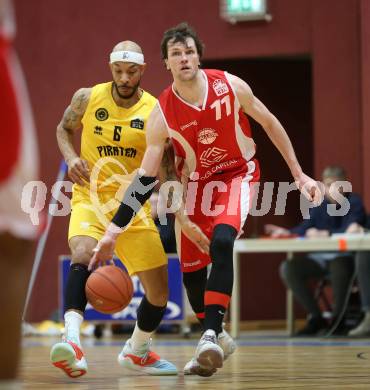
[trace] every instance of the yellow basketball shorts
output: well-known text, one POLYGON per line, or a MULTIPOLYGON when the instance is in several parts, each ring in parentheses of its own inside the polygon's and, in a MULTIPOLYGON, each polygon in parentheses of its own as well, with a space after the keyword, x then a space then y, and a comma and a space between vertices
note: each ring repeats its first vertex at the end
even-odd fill
MULTIPOLYGON (((137 214, 129 228, 122 233, 118 238, 116 244, 115 253, 125 266, 130 275, 143 271, 153 269, 167 264, 167 258, 162 245, 158 231, 151 216, 150 205, 145 205, 138 214, 137 214)), ((95 196, 91 196, 89 191, 79 186, 74 185, 71 203, 71 213, 69 227, 68 240, 76 236, 88 236, 100 241, 105 231, 106 227, 110 222, 114 215, 120 203, 115 198, 116 193, 108 192, 101 192, 95 196)))

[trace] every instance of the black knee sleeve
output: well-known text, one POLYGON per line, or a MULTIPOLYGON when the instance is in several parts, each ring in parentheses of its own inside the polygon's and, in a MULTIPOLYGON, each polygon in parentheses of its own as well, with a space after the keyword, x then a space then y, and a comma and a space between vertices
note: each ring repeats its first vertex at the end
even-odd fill
POLYGON ((147 332, 151 332, 157 329, 165 313, 167 305, 162 307, 153 305, 148 301, 145 294, 140 304, 137 311, 137 324, 140 330, 147 332))
POLYGON ((204 312, 204 294, 206 286, 207 280, 207 266, 201 269, 194 272, 183 272, 183 281, 191 307, 196 314, 204 312))
POLYGON ((215 227, 212 237, 210 247, 210 253, 212 261, 212 268, 207 285, 207 290, 215 291, 230 295, 231 295, 233 283, 233 248, 235 239, 237 235, 237 232, 235 228, 226 224, 220 224, 215 227))
POLYGON ((87 265, 76 263, 71 265, 67 280, 66 288, 64 296, 65 296, 65 311, 72 309, 75 309, 84 312, 86 307, 87 301, 85 290, 86 281, 91 273, 87 268, 87 265))
POLYGON ((237 235, 236 229, 229 225, 225 224, 220 224, 215 227, 212 237, 210 247, 210 253, 212 261, 212 266, 210 275, 207 283, 205 297, 205 314, 204 329, 213 329, 218 335, 222 330, 222 322, 231 296, 233 285, 233 248, 235 239, 237 235))

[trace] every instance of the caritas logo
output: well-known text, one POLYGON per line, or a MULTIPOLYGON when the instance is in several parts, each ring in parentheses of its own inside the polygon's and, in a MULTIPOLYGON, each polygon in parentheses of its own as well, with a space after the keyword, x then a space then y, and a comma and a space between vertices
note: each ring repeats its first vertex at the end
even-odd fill
POLYGON ((214 142, 218 135, 218 134, 214 129, 210 128, 203 128, 198 134, 198 142, 204 144, 210 144, 214 142))
POLYGON ((220 96, 229 92, 229 90, 228 86, 223 80, 219 79, 218 79, 213 82, 213 88, 217 96, 220 96))

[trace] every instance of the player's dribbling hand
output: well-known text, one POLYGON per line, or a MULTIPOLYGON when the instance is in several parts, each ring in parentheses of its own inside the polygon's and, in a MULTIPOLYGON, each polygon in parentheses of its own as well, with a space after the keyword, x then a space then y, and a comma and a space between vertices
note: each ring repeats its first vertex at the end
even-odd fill
POLYGON ((314 203, 316 206, 321 204, 323 200, 324 195, 324 191, 320 188, 318 182, 306 175, 306 174, 302 173, 295 181, 297 186, 300 191, 309 201, 314 203))
POLYGON ((89 271, 91 271, 100 263, 112 263, 112 260, 115 248, 116 240, 109 235, 105 234, 94 249, 93 252, 94 252, 93 256, 90 261, 88 268, 89 271))
POLYGON ((199 226, 194 223, 187 218, 184 222, 181 223, 181 228, 182 232, 186 235, 186 237, 192 241, 202 253, 209 254, 209 248, 210 242, 208 238, 202 231, 199 226))
POLYGON ((78 157, 76 157, 67 162, 68 168, 68 175, 69 177, 73 182, 83 186, 85 185, 85 182, 89 182, 90 178, 89 174, 89 170, 88 163, 84 160, 78 157))

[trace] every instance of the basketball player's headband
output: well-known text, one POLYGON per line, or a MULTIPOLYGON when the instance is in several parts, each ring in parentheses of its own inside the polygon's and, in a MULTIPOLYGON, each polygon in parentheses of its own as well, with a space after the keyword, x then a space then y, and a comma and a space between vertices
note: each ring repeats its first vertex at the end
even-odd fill
POLYGON ((130 62, 142 65, 144 64, 144 58, 143 54, 131 51, 115 51, 110 54, 110 63, 119 62, 130 62))

